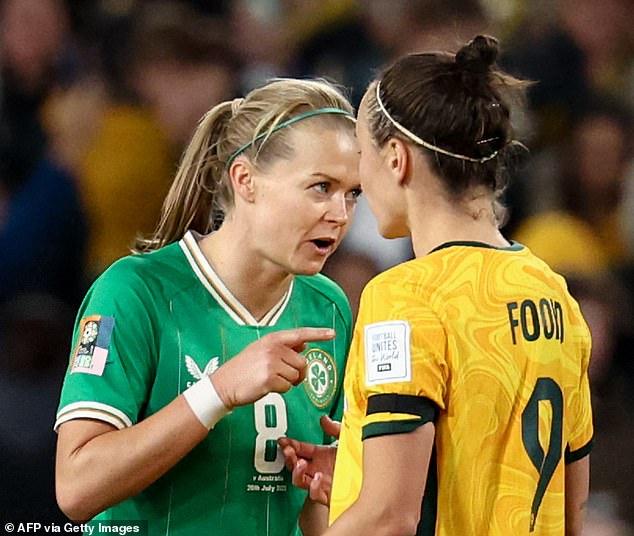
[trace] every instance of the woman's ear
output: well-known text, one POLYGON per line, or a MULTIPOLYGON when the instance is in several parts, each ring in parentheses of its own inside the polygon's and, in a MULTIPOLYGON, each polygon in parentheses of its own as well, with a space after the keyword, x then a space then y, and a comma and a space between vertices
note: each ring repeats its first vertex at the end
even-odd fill
POLYGON ((403 185, 408 179, 409 173, 409 169, 411 165, 411 156, 408 145, 398 138, 391 138, 387 144, 387 152, 386 156, 387 160, 388 168, 399 185, 403 185))
POLYGON ((229 169, 229 174, 231 185, 234 191, 234 195, 249 203, 253 202, 255 198, 255 190, 254 171, 252 166, 248 160, 244 159, 235 159, 232 163, 229 169))

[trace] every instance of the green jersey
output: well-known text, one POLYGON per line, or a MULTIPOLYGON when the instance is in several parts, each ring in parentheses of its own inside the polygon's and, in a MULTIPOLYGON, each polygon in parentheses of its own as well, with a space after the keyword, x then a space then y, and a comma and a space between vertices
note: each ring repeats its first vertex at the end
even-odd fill
POLYGON ((271 393, 254 404, 234 409, 177 465, 143 492, 101 513, 95 520, 148 520, 150 535, 293 535, 306 492, 293 487, 276 439, 284 435, 319 444, 329 442, 319 427, 319 417, 325 413, 340 421, 343 399, 340 388, 351 335, 351 311, 342 289, 323 276, 296 276, 286 296, 259 322, 233 297, 203 256, 194 234, 188 233, 181 241, 151 253, 127 257, 113 264, 93 285, 82 304, 75 328, 71 360, 63 386, 55 427, 75 418, 100 419, 120 429, 131 426, 160 410, 200 378, 212 372, 258 338, 275 331, 306 326, 335 328, 337 335, 332 341, 309 343, 304 353, 308 364, 306 381, 284 394, 271 393))

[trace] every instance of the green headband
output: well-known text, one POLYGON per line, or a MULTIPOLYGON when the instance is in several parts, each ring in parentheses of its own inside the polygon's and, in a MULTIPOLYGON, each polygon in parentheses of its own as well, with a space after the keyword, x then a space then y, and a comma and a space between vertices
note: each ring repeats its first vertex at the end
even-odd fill
POLYGON ((269 131, 261 133, 252 140, 238 148, 228 159, 225 165, 225 169, 228 169, 235 158, 256 142, 261 139, 272 134, 277 131, 301 120, 309 118, 317 115, 328 114, 332 114, 343 115, 353 120, 354 120, 354 116, 350 113, 342 109, 331 107, 326 107, 305 112, 280 123, 269 131))

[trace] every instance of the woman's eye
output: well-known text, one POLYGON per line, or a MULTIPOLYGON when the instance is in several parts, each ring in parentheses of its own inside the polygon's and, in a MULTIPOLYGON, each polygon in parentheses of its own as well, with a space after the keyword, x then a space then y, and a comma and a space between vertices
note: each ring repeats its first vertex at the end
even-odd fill
POLYGON ((330 186, 328 182, 321 182, 314 185, 313 184, 313 188, 317 190, 318 192, 323 193, 325 194, 329 192, 329 190, 330 186))
POLYGON ((362 194, 362 190, 359 188, 355 188, 347 193, 347 199, 352 200, 356 201, 362 194))

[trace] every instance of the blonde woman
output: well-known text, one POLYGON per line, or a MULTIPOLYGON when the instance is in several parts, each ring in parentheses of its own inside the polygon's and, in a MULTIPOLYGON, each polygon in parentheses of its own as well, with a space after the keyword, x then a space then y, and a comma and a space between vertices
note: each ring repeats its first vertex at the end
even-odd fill
POLYGON ((217 534, 292 535, 304 500, 303 491, 292 488, 276 439, 288 433, 319 444, 325 440, 316 418, 324 413, 336 417, 342 410, 340 387, 351 334, 351 312, 343 292, 331 281, 317 273, 345 235, 360 190, 357 174, 358 154, 350 105, 338 90, 324 82, 280 79, 254 90, 244 98, 220 104, 205 114, 186 151, 153 237, 137 242, 138 253, 114 263, 92 286, 79 310, 70 365, 65 378, 55 427, 58 432, 56 480, 58 502, 65 513, 74 520, 149 520, 149 534, 217 534))

